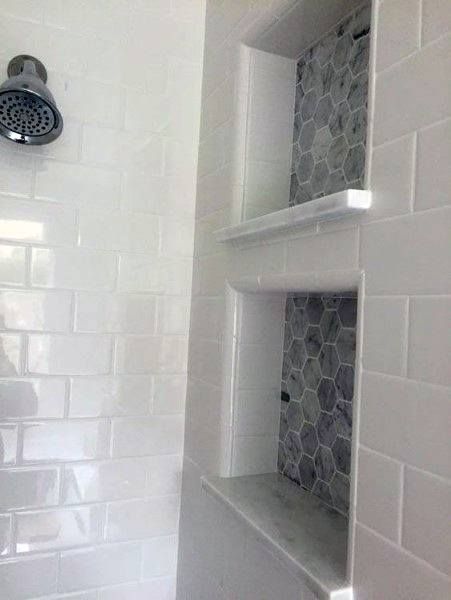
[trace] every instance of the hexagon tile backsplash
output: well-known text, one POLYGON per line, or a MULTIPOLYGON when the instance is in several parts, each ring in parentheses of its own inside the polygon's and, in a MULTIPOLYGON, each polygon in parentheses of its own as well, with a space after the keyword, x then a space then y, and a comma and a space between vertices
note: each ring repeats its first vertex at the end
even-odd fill
POLYGON ((366 1, 358 10, 340 22, 337 26, 302 55, 298 60, 290 193, 290 205, 300 204, 313 199, 350 188, 363 189, 367 114, 370 15, 371 4, 366 1))
POLYGON ((353 292, 337 294, 311 294, 307 296, 298 295, 287 298, 286 307, 281 393, 281 412, 279 438, 278 470, 299 485, 318 496, 331 507, 344 514, 348 513, 349 503, 353 389, 356 340, 357 296, 353 292))

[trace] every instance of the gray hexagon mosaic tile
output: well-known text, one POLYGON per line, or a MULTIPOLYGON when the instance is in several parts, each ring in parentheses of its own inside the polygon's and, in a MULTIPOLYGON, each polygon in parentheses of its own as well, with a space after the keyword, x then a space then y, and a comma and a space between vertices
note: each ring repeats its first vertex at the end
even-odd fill
POLYGON ((302 55, 298 60, 290 194, 290 205, 300 204, 316 198, 350 188, 363 189, 365 162, 370 16, 370 3, 365 2, 360 8, 340 22, 335 28, 302 55))
POLYGON ((327 504, 343 514, 348 514, 349 504, 353 394, 356 340, 357 294, 344 292, 340 294, 323 294, 297 295, 288 297, 286 304, 283 363, 281 389, 281 413, 279 439, 278 470, 294 482, 318 496, 327 504))

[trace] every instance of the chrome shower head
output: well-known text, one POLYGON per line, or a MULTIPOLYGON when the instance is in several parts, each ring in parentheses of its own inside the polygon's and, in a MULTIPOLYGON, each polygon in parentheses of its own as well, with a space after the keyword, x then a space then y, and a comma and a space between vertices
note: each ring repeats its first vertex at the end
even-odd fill
POLYGON ((5 137, 17 143, 31 145, 42 145, 52 142, 61 134, 63 127, 63 120, 52 95, 46 87, 47 73, 43 64, 36 58, 26 55, 19 55, 12 59, 8 66, 8 80, 0 86, 0 134, 5 137))

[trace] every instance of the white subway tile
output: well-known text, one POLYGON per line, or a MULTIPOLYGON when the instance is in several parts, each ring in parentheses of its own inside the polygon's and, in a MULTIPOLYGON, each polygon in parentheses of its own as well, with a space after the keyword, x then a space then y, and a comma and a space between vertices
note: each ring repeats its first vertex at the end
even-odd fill
POLYGON ((396 375, 405 375, 407 360, 407 310, 408 302, 407 298, 401 297, 392 298, 367 296, 364 300, 363 350, 362 359, 364 367, 370 370, 396 375))
POLYGON ((42 379, 26 378, 28 379, 8 379, 0 380, 0 419, 22 419, 38 417, 45 418, 52 418, 63 417, 66 391, 65 381, 62 379, 52 379, 48 378, 42 379))
POLYGON ((385 457, 360 448, 359 452, 357 478, 357 520, 370 527, 389 539, 398 542, 401 520, 402 470, 401 464, 385 457))
POLYGON ((450 580, 400 548, 358 525, 357 524, 356 533, 354 579, 354 594, 367 600, 377 600, 393 598, 399 600, 423 600, 427 599, 446 600, 451 592, 450 580))
POLYGON ((160 254, 164 257, 192 257, 193 253, 194 227, 194 223, 186 220, 181 221, 166 217, 162 221, 162 226, 160 248, 160 254))
POLYGON ((176 577, 161 577, 141 582, 124 584, 113 587, 101 589, 99 591, 97 600, 176 600, 176 577))
POLYGON ((282 346, 285 300, 280 298, 268 297, 248 294, 242 297, 241 306, 241 322, 239 334, 239 338, 242 343, 257 344, 264 344, 269 343, 282 346))
POLYGON ((451 204, 451 174, 447 158, 451 153, 451 119, 419 132, 418 137, 418 149, 415 209, 422 210, 451 204))
POLYGON ((142 577, 146 579, 154 577, 160 577, 172 575, 176 574, 178 541, 177 536, 156 537, 143 542, 143 550, 142 577))
POLYGON ((7 241, 12 241, 62 245, 69 245, 75 242, 76 236, 76 218, 75 213, 71 208, 43 203, 38 203, 5 196, 0 196, 0 203, 1 216, 0 221, 0 239, 7 241))
POLYGON ((125 127, 127 131, 144 132, 151 132, 156 133, 165 131, 167 127, 170 115, 168 109, 171 99, 168 95, 149 92, 140 91, 129 88, 126 90, 125 113, 125 127))
POLYGON ((451 452, 451 438, 449 434, 449 409, 451 398, 451 390, 441 387, 400 378, 364 372, 362 382, 361 431, 360 435, 362 444, 395 459, 446 477, 451 477, 451 465, 448 458, 451 452))
POLYGON ((358 237, 356 228, 310 236, 304 236, 287 243, 287 271, 305 271, 328 270, 353 269, 357 268, 358 258, 358 237))
POLYGON ((0 555, 3 557, 7 556, 10 552, 11 542, 11 515, 0 515, 0 555))
POLYGON ((136 374, 151 373, 182 373, 186 371, 187 351, 187 341, 184 337, 178 336, 128 336, 119 338, 117 343, 116 360, 116 371, 119 373, 136 374))
POLYGON ((279 388, 272 389, 252 390, 239 390, 236 397, 234 429, 237 435, 245 436, 260 435, 278 435, 280 406, 278 401, 280 394, 279 388))
POLYGON ((31 196, 32 174, 33 158, 28 155, 12 151, 11 142, 3 140, 0 143, 0 192, 26 197, 31 196))
POLYGON ((118 374, 148 374, 156 372, 158 369, 160 342, 160 338, 153 336, 124 336, 118 338, 116 349, 116 360, 115 369, 118 374))
POLYGON ((137 170, 129 169, 124 175, 123 187, 121 203, 122 209, 134 212, 158 214, 160 205, 168 200, 169 182, 167 178, 154 176, 148 174, 137 170))
POLYGON ((143 256, 123 255, 120 258, 120 263, 118 285, 119 290, 123 292, 156 292, 161 291, 159 269, 159 265, 156 259, 143 256))
POLYGON ((451 575, 451 522, 449 515, 451 504, 451 482, 407 467, 405 475, 402 545, 416 556, 422 558, 447 575, 451 575))
POLYGON ((420 0, 386 0, 379 3, 377 30, 377 71, 382 70, 404 58, 419 48, 420 42, 421 10, 421 4, 420 0))
POLYGON ((43 13, 43 5, 37 4, 31 0, 5 0, 2 8, 5 15, 38 23, 42 21, 43 13))
POLYGON ((111 364, 111 340, 110 336, 92 335, 73 335, 69 336, 47 335, 36 335, 29 336, 28 355, 28 369, 30 373, 57 375, 100 375, 110 372, 111 364))
POLYGON ((132 252, 152 253, 158 251, 159 231, 158 218, 152 215, 136 215, 128 213, 94 213, 90 211, 82 211, 79 218, 79 244, 83 247, 112 251, 117 250, 132 252))
POLYGON ((57 505, 59 494, 59 483, 58 472, 56 468, 15 468, 0 471, 0 511, 7 511, 15 509, 19 509, 57 505))
POLYGON ((182 457, 180 453, 176 455, 164 455, 147 457, 147 477, 146 494, 152 496, 157 496, 177 494, 181 494, 182 476, 182 457))
POLYGON ((71 164, 49 160, 37 161, 36 170, 35 191, 34 196, 38 199, 70 204, 73 205, 100 208, 111 210, 117 209, 119 205, 120 185, 120 173, 115 170, 109 170, 76 164, 71 164))
POLYGON ((21 374, 21 359, 22 339, 20 335, 12 334, 2 334, 0 337, 0 376, 5 377, 13 377, 21 374))
POLYGON ((16 462, 17 452, 18 425, 0 423, 0 446, 2 450, 0 454, 0 466, 11 465, 16 462))
POLYGON ((106 536, 107 540, 120 540, 170 535, 175 533, 177 529, 179 513, 179 496, 164 496, 145 499, 133 500, 113 503, 108 506, 106 536))
POLYGON ((88 549, 65 552, 61 553, 58 589, 62 592, 70 592, 86 588, 97 587, 117 584, 138 579, 139 575, 141 555, 141 549, 139 543, 126 543, 122 544, 108 545, 88 549))
POLYGON ((86 417, 145 414, 149 412, 152 393, 152 378, 147 376, 121 376, 123 377, 79 378, 73 378, 71 382, 71 388, 69 412, 70 417, 86 417))
POLYGON ((34 248, 32 252, 31 273, 31 282, 33 286, 102 290, 112 290, 115 281, 116 271, 116 258, 113 253, 100 252, 78 248, 68 249, 40 249, 34 248))
POLYGON ((90 502, 101 502, 124 499, 142 496, 145 492, 147 464, 143 459, 124 459, 65 466, 63 475, 62 500, 64 504, 80 504, 90 502))
POLYGON ((187 381, 186 375, 170 374, 172 375, 156 375, 154 382, 154 389, 152 407, 152 413, 158 415, 174 413, 183 413, 185 404, 187 381))
POLYGON ((76 300, 75 330, 82 332, 102 332, 153 333, 155 326, 155 298, 151 296, 124 294, 119 295, 90 293, 77 293, 76 300))
POLYGON ((233 476, 241 476, 267 473, 276 471, 278 439, 278 435, 260 435, 256 436, 234 436, 233 449, 232 468, 233 476))
POLYGON ((28 423, 23 426, 23 461, 28 462, 38 462, 42 461, 49 462, 86 460, 105 457, 108 453, 109 441, 109 429, 106 420, 72 420, 62 421, 53 421, 28 423))
POLYGON ((66 292, 13 291, 0 291, 0 312, 3 329, 35 330, 42 331, 67 331, 69 328, 71 312, 71 295, 66 292))
POLYGON ((423 43, 428 43, 451 30, 451 10, 448 0, 423 0, 422 29, 423 43))
POLYGON ((433 123, 451 115, 451 88, 448 84, 448 75, 451 69, 451 36, 447 36, 428 46, 404 61, 379 74, 376 80, 374 115, 374 141, 376 145, 433 123))
POLYGON ((79 122, 75 120, 71 120, 65 117, 64 120, 64 134, 50 144, 46 145, 43 145, 32 148, 27 147, 26 150, 31 152, 35 155, 41 156, 45 158, 50 158, 72 162, 77 162, 79 159, 79 154, 81 130, 79 122))
POLYGON ((276 163, 261 162, 248 160, 246 165, 245 184, 245 195, 244 197, 246 214, 252 207, 253 211, 252 216, 256 217, 286 208, 287 204, 287 198, 289 198, 290 180, 286 166, 276 163))
POLYGON ((180 258, 161 258, 158 262, 158 287, 159 291, 167 295, 190 295, 191 291, 191 286, 193 266, 192 259, 180 258))
POLYGON ((375 148, 372 155, 370 188, 372 193, 372 204, 365 219, 372 220, 408 213, 413 205, 413 173, 415 157, 414 135, 409 135, 375 148))
POLYGON ((113 419, 112 448, 113 457, 171 454, 181 453, 183 442, 183 432, 184 422, 183 415, 166 415, 149 417, 113 419))
POLYGON ((57 579, 58 558, 57 555, 43 555, 34 557, 26 558, 20 557, 0 562, 0 578, 2 582, 2 592, 9 600, 23 600, 31 598, 49 595, 56 591, 57 579))
POLYGON ((190 297, 165 296, 158 298, 158 304, 157 333, 172 335, 183 334, 187 335, 189 330, 190 310, 190 297))
POLYGON ((408 359, 408 373, 409 377, 443 385, 451 386, 451 371, 450 367, 451 345, 451 340, 448 327, 451 322, 451 297, 433 298, 421 297, 411 299, 410 317, 408 359))
POLYGON ((451 228, 451 208, 409 215, 378 223, 362 226, 361 231, 361 249, 360 262, 366 273, 366 292, 371 295, 410 294, 442 294, 451 293, 451 278, 447 275, 451 258, 451 244, 449 244, 449 232, 451 228))
POLYGON ((103 166, 117 167, 132 166, 136 168, 147 168, 148 174, 157 175, 162 174, 163 158, 163 145, 162 138, 157 135, 144 135, 137 133, 129 133, 117 128, 109 128, 86 125, 83 127, 82 146, 82 161, 87 164, 103 166))
POLYGON ((279 384, 282 360, 281 347, 277 342, 270 344, 239 344, 238 351, 238 363, 237 382, 240 389, 252 389, 265 390, 272 389, 279 384))
POLYGON ((18 285, 20 286, 25 284, 26 270, 26 249, 20 246, 0 245, 0 281, 2 285, 18 285))
POLYGON ((44 551, 97 543, 102 539, 104 520, 104 508, 100 506, 88 506, 90 507, 24 512, 16 514, 16 552, 20 554, 35 551, 44 551))

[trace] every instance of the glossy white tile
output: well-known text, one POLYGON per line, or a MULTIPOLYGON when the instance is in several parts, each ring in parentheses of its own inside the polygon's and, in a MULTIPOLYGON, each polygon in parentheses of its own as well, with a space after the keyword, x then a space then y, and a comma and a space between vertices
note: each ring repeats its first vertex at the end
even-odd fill
POLYGON ((100 506, 87 506, 87 507, 23 512, 16 514, 16 529, 15 548, 17 553, 21 554, 36 551, 47 551, 98 543, 102 538, 104 523, 104 508, 100 506))
POLYGON ((155 329, 156 300, 154 296, 123 294, 118 295, 89 293, 76 293, 75 330, 82 332, 115 332, 149 334, 153 333, 155 329))
POLYGON ((393 0, 380 2, 380 8, 378 12, 377 37, 378 50, 377 55, 377 69, 380 71, 399 61, 419 48, 420 44, 421 14, 421 0, 393 0), (403 28, 399 27, 399 22, 403 22, 403 28))
POLYGON ((2 285, 13 286, 17 285, 21 286, 25 284, 26 268, 26 249, 20 246, 0 245, 0 280, 2 285))
POLYGON ((170 374, 172 375, 156 375, 154 379, 154 385, 152 407, 152 413, 156 415, 162 414, 183 413, 185 405, 187 379, 185 375, 170 374))
POLYGON ((112 441, 112 453, 114 457, 156 455, 181 453, 182 449, 184 420, 182 415, 165 415, 161 416, 119 418, 113 420, 112 441))
POLYGON ((165 455, 157 455, 146 458, 147 466, 147 471, 146 494, 153 496, 172 495, 181 493, 182 475, 182 457, 181 453, 174 455, 167 454, 165 455))
POLYGON ((125 544, 106 545, 88 549, 65 552, 61 554, 59 573, 59 591, 64 592, 72 592, 78 590, 117 584, 138 579, 140 569, 141 549, 139 543, 123 543, 125 544))
POLYGON ((423 43, 428 43, 439 37, 447 32, 451 31, 451 12, 447 0, 423 0, 422 21, 423 28, 422 26, 423 43))
POLYGON ((405 473, 402 545, 415 555, 423 559, 442 572, 451 576, 451 565, 449 559, 451 552, 451 525, 449 517, 449 511, 451 504, 451 482, 408 467, 405 473), (421 497, 421 503, 417 502, 421 497))
POLYGON ((103 290, 111 290, 114 285, 116 270, 116 258, 114 254, 81 249, 33 249, 31 261, 31 282, 34 286, 50 288, 54 287, 59 288, 103 290))
POLYGON ((59 494, 59 477, 57 468, 17 468, 4 470, 0 471, 0 511, 7 511, 17 509, 52 506, 58 504, 59 494))
POLYGON ((93 462, 84 464, 66 465, 63 472, 62 499, 63 504, 80 504, 88 502, 101 502, 126 499, 142 496, 146 488, 146 482, 147 464, 145 459, 136 459, 113 460, 98 462, 93 462))
POLYGON ((422 210, 451 204, 449 191, 451 187, 451 176, 446 163, 446 157, 451 153, 451 119, 418 132, 418 162, 416 176, 416 187, 415 210, 422 210))
POLYGON ((22 369, 21 360, 23 342, 23 338, 19 335, 13 334, 2 334, 0 337, 0 377, 13 377, 21 374, 22 369))
POLYGON ((182 334, 187 334, 189 329, 190 315, 190 299, 186 297, 168 296, 158 298, 157 325, 157 332, 161 334, 175 335, 182 334))
POLYGON ((103 458, 107 456, 109 445, 109 427, 106 420, 70 420, 66 421, 58 420, 59 421, 36 422, 24 424, 23 429, 23 461, 28 462, 36 462, 43 461, 47 462, 70 461, 103 458))
POLYGON ((50 554, 26 558, 14 558, 0 562, 0 577, 2 581, 2 592, 6 598, 13 600, 22 600, 28 598, 39 597, 49 595, 56 592, 58 559, 56 554, 50 554))
POLYGON ((5 196, 0 196, 0 208, 1 212, 0 225, 0 239, 6 241, 26 242, 40 244, 70 245, 74 243, 76 238, 76 215, 73 209, 61 206, 44 203, 29 202, 5 196))
POLYGON ((161 291, 160 282, 159 269, 156 261, 144 256, 125 255, 121 255, 120 260, 118 283, 118 287, 121 292, 156 292, 161 291))
POLYGON ((119 374, 148 374, 157 372, 159 360, 160 338, 153 336, 146 336, 122 336, 117 339, 115 362, 115 372, 119 374))
POLYGON ((11 515, 0 515, 0 557, 3 558, 10 554, 11 540, 11 515))
POLYGON ((110 209, 117 209, 119 205, 120 185, 120 173, 116 171, 49 160, 37 161, 36 171, 35 192, 36 199, 52 201, 77 206, 83 206, 110 209))
POLYGON ((170 535, 176 532, 179 514, 179 496, 164 496, 151 498, 112 503, 108 506, 106 536, 107 540, 117 541, 127 539, 140 539, 149 537, 170 535))
POLYGON ((36 335, 29 336, 28 353, 28 369, 29 373, 56 375, 100 375, 109 373, 111 369, 112 343, 110 336, 100 335, 73 335, 69 336, 47 335, 36 335))
POLYGON ((25 197, 31 196, 32 174, 32 157, 27 155, 11 152, 11 148, 6 140, 2 140, 0 144, 0 192, 25 197))
POLYGON ((90 378, 76 377, 71 380, 71 386, 69 410, 69 416, 76 417, 119 416, 144 414, 150 411, 152 392, 152 377, 144 375, 131 376, 90 378))
POLYGON ((69 292, 11 291, 0 291, 0 312, 1 328, 6 329, 48 331, 68 331, 71 317, 72 298, 69 292))
POLYGON ((177 536, 156 537, 145 541, 142 548, 143 553, 142 572, 142 576, 146 579, 153 577, 160 577, 172 575, 176 573, 178 542, 177 536))
POLYGON ((357 488, 357 505, 356 514, 358 520, 387 538, 399 543, 399 536, 401 524, 401 512, 402 480, 403 476, 401 463, 392 460, 387 457, 359 448, 357 488))
POLYGON ((0 419, 24 419, 37 417, 46 418, 54 418, 63 417, 64 413, 66 390, 66 385, 64 379, 52 378, 39 379, 35 378, 17 379, 9 378, 0 380, 0 419))
POLYGON ((18 425, 12 424, 0 423, 0 466, 11 465, 16 462, 17 452, 18 425))
POLYGON ((159 239, 159 224, 158 217, 151 215, 139 215, 107 212, 103 213, 95 213, 91 211, 81 211, 79 218, 79 244, 83 247, 104 250, 115 250, 151 254, 157 251, 159 239))

